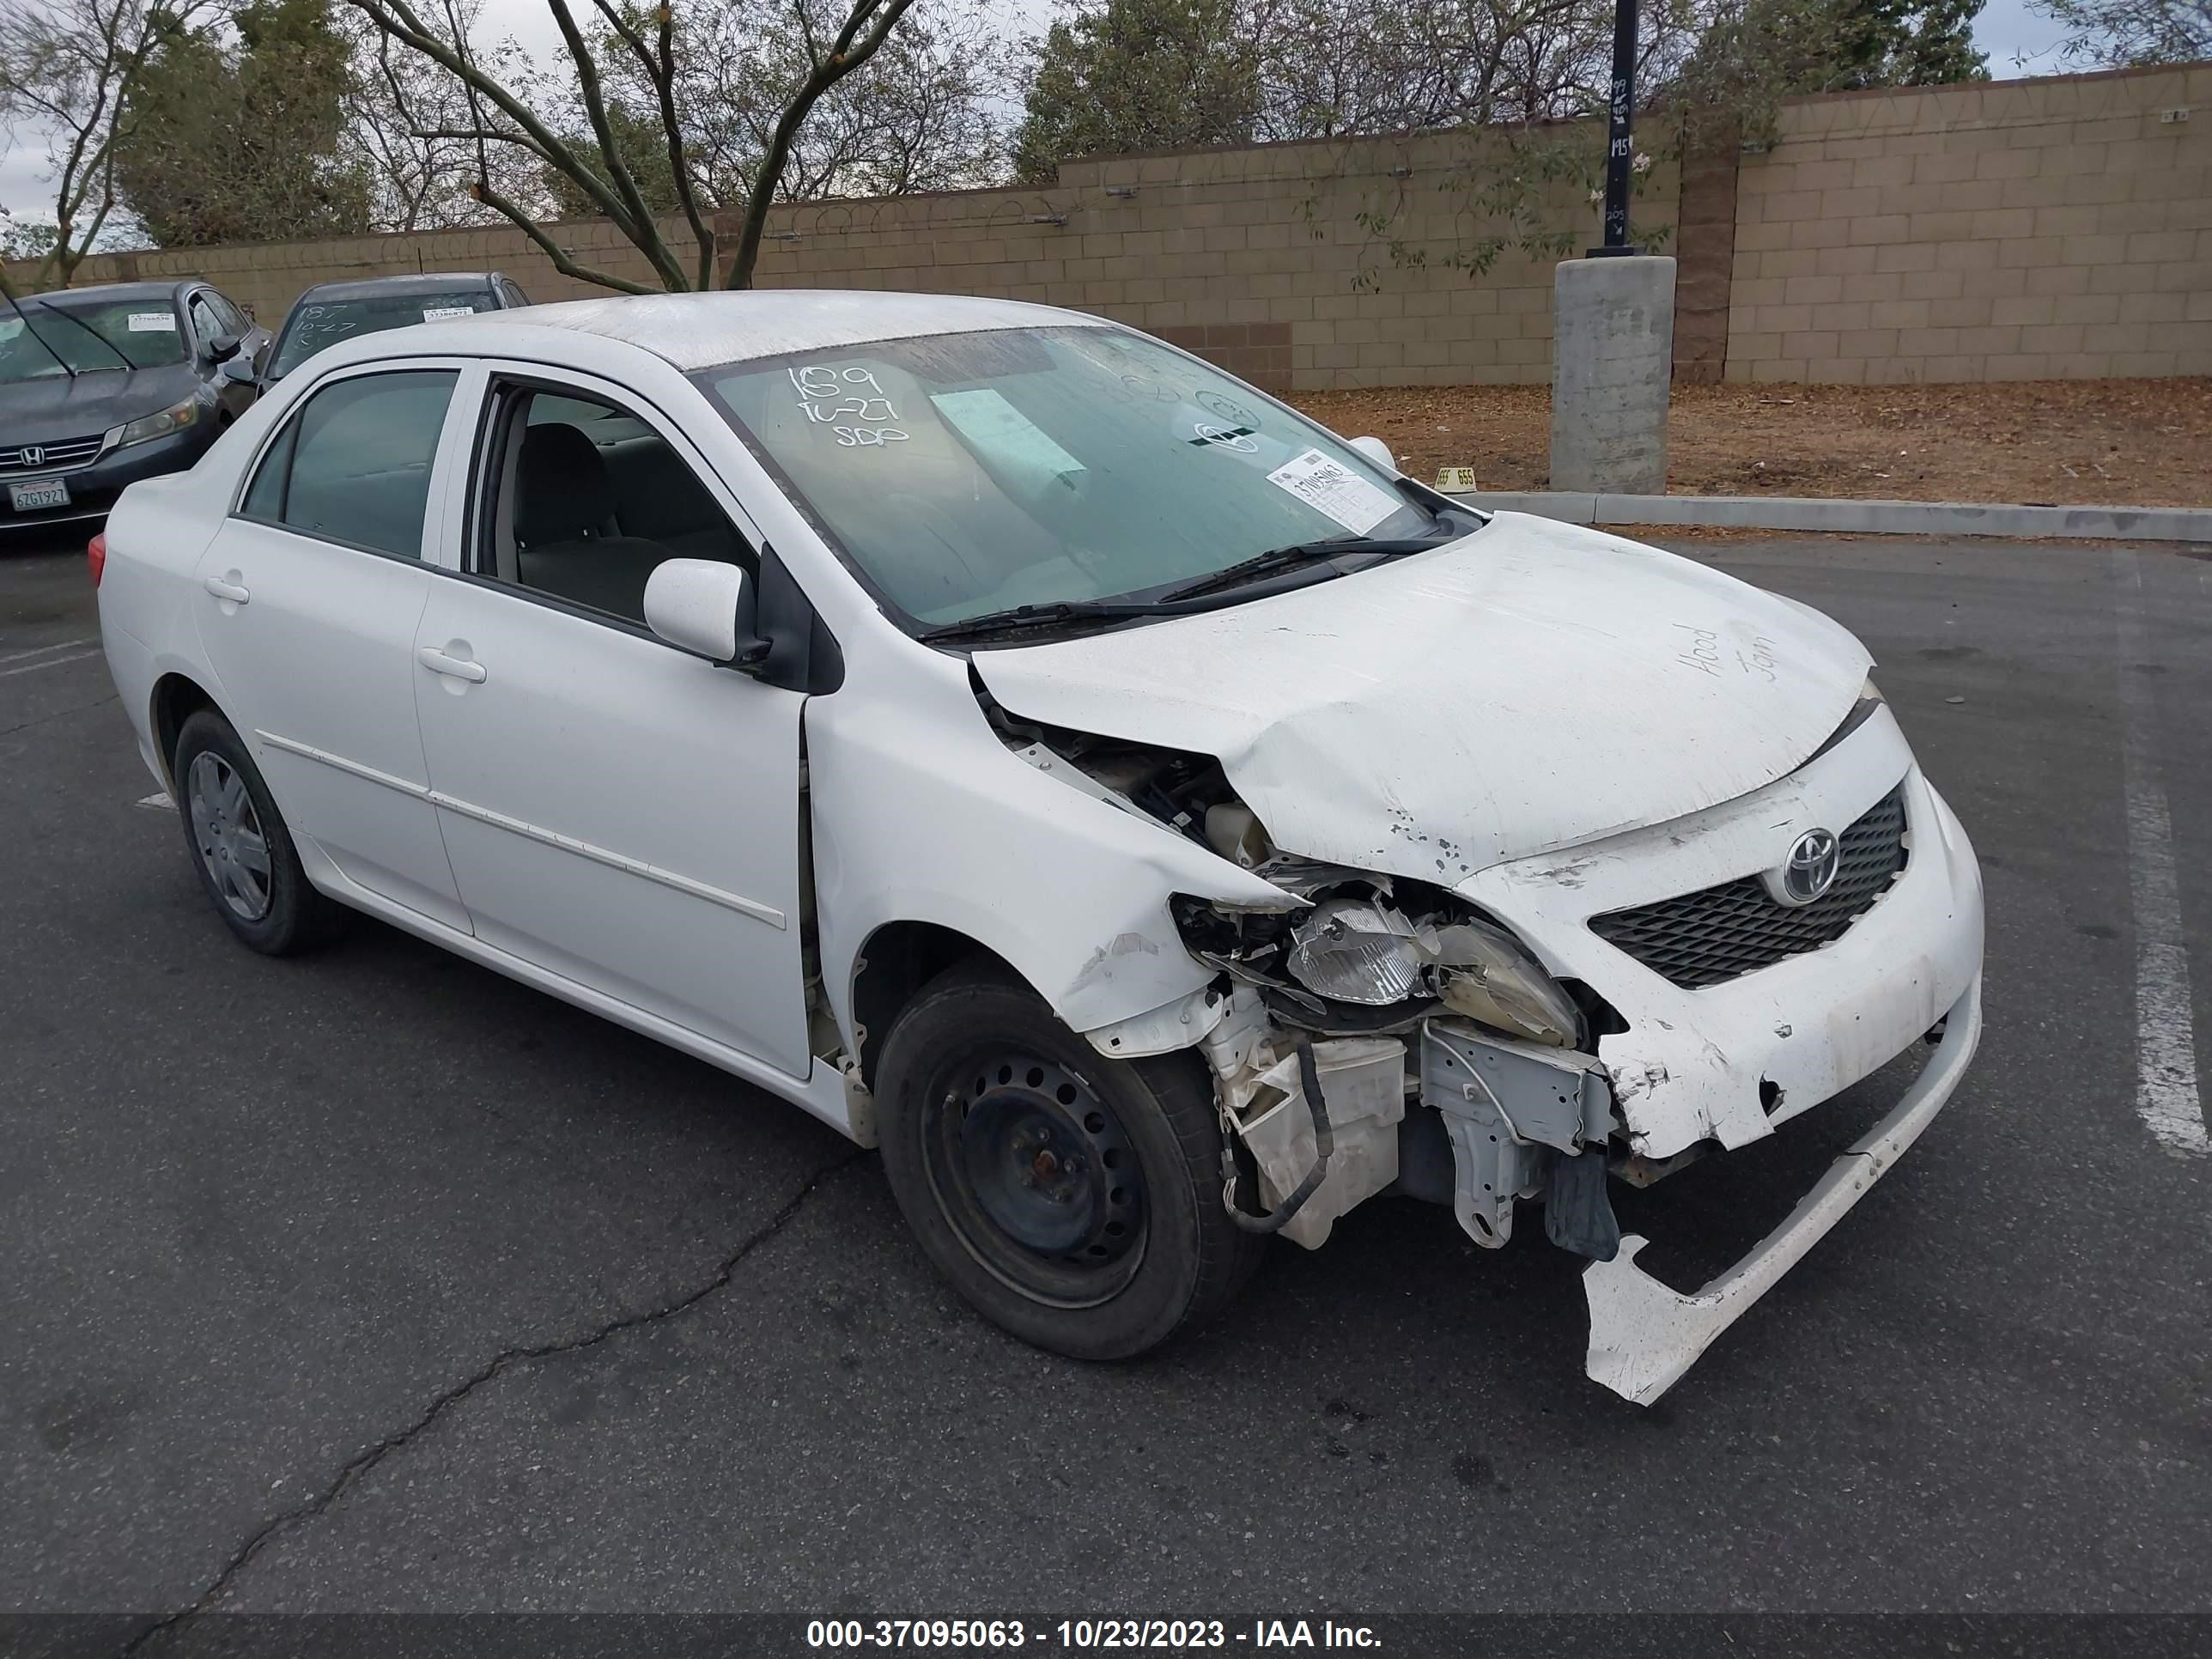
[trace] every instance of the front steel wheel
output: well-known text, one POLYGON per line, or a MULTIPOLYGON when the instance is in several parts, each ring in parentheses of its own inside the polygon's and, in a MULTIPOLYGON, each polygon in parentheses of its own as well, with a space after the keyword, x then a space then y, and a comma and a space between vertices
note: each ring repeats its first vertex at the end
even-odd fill
POLYGON ((1221 1140, 1208 1073, 1189 1053, 1127 1062, 1102 1057, 1003 968, 965 963, 927 987, 902 1014, 886 1040, 876 1081, 882 1152, 895 1198, 932 1261, 964 1297, 994 1322, 1033 1344, 1079 1358, 1116 1359, 1143 1353, 1219 1310, 1249 1276, 1265 1243, 1235 1228, 1220 1208, 1221 1140))
POLYGON ((922 1149, 933 1199, 969 1254, 1005 1285, 1046 1305, 1073 1309, 1097 1307, 1121 1292, 1141 1266, 1146 1245, 1146 1180, 1140 1160, 1112 1103, 1084 1075, 1039 1054, 978 1046, 978 1061, 944 1066, 944 1083, 924 1097, 922 1149))

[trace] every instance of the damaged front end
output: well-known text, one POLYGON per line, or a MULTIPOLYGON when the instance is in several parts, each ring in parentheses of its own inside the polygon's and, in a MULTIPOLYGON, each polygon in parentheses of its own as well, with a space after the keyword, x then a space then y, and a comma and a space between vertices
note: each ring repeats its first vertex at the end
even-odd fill
POLYGON ((1209 758, 1023 722, 986 702, 1004 738, 1021 758, 1079 789, 1194 840, 1277 890, 1278 904, 1235 904, 1177 894, 1169 906, 1184 948, 1221 975, 1200 994, 1086 1034, 1101 1052, 1124 1058, 1195 1046, 1213 1072, 1227 1146, 1224 1202, 1241 1224, 1317 1249, 1340 1215, 1387 1191, 1449 1203, 1472 1240, 1493 1249, 1511 1238, 1516 1200, 1542 1198, 1553 1241, 1594 1260, 1611 1259, 1621 1237, 1605 1189, 1606 1164, 1622 1126, 1593 1042, 1623 1027, 1619 1015, 1585 985, 1556 980, 1510 931, 1444 886, 1283 854, 1209 758))
POLYGON ((1488 1249, 1509 1242, 1522 1201, 1539 1201, 1551 1242, 1588 1260, 1589 1375, 1632 1401, 1650 1404, 1871 1186, 1951 1095, 1979 1036, 1980 887, 1962 830, 1911 764, 1893 720, 1874 720, 1777 785, 1693 817, 1474 872, 1455 888, 1282 852, 1206 757, 1006 720, 1006 741, 1031 763, 1205 846, 1280 895, 1267 903, 1175 895, 1168 908, 1185 950, 1218 976, 1176 1004, 1085 1034, 1102 1052, 1122 1057, 1194 1048, 1212 1071, 1224 1133, 1224 1203, 1242 1225, 1317 1249, 1344 1213, 1388 1193, 1449 1205, 1468 1238, 1488 1249), (1698 887, 1811 821, 1847 822, 1870 795, 1894 804, 1902 837, 1891 884, 1839 939, 1727 985, 1675 987, 1631 961, 1602 926, 1625 900, 1698 887), (1677 1292, 1636 1267, 1642 1238, 1621 1234, 1607 1177, 1645 1186, 1715 1149, 1744 1144, 1867 1073, 1925 1033, 1938 1047, 1899 1103, 1747 1258, 1697 1293, 1677 1292), (1636 985, 1633 1024, 1592 985, 1636 985), (1501 918, 1509 915, 1547 941, 1545 961, 1501 918))
POLYGON ((1619 1028, 1619 1016, 1586 988, 1559 983, 1510 932, 1444 890, 1422 883, 1278 858, 1259 863, 1254 872, 1305 899, 1295 910, 1230 908, 1180 895, 1170 906, 1187 949, 1224 973, 1231 988, 1224 1018, 1199 1045, 1214 1072, 1225 1126, 1253 1159, 1267 1226, 1310 1249, 1325 1241, 1337 1216, 1384 1190, 1449 1202, 1469 1238, 1488 1249, 1510 1240, 1516 1199, 1543 1197, 1553 1242, 1593 1259, 1610 1259, 1620 1242, 1603 1181, 1609 1139, 1620 1127, 1602 1066, 1588 1048, 1592 1033, 1619 1028))

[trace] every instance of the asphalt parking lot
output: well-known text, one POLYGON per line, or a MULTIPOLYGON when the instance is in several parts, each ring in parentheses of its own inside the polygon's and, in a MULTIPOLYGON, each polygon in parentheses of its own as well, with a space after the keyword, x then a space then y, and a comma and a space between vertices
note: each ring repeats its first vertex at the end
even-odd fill
MULTIPOLYGON (((911 1246, 871 1155, 710 1069, 374 924, 318 957, 272 963, 239 948, 204 903, 112 696, 78 546, 0 550, 0 1606, 22 1613, 499 1609, 1320 1615, 1326 1611, 2212 1611, 2212 1159, 2162 1143, 2143 1110, 2184 1099, 2212 1016, 2212 561, 2170 550, 1804 540, 1686 544, 1685 551, 1832 612, 1870 643, 1884 690, 1983 855, 1990 915, 1986 1038, 1961 1093, 1895 1172, 1655 1409, 1638 1410, 1583 1379, 1583 1314, 1572 1264, 1529 1227, 1502 1254, 1474 1250, 1443 1210, 1380 1202, 1348 1218, 1321 1253, 1281 1246, 1227 1322, 1139 1365, 1090 1369, 1025 1349, 965 1312, 911 1246)), ((1724 1229, 1762 1184, 1808 1183, 1825 1157, 1771 1144, 1759 1160, 1702 1164, 1667 1194, 1668 1225, 1724 1229)))

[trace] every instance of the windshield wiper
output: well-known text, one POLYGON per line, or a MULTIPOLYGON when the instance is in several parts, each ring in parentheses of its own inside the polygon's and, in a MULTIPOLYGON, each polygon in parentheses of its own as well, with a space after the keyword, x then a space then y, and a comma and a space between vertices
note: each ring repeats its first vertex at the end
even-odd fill
MULTIPOLYGON (((38 309, 48 315, 59 317, 76 326, 117 359, 118 363, 128 373, 133 367, 130 360, 107 337, 66 308, 50 305, 39 305, 38 309)), ((30 326, 26 317, 26 327, 30 326)))
POLYGON ((1352 537, 1286 546, 1257 555, 1162 594, 1162 602, 1180 601, 1241 586, 1254 579, 1300 565, 1327 561, 1352 554, 1392 557, 1429 550, 1464 532, 1450 531, 1424 538, 1376 538, 1352 537))
POLYGON ((73 384, 79 372, 48 343, 33 325, 22 305, 11 294, 7 296, 10 305, 26 332, 54 360, 73 384))
POLYGON ((1101 618, 1112 619, 1178 614, 1186 607, 1159 602, 1120 602, 1086 600, 1070 600, 1018 606, 988 612, 928 629, 915 636, 921 641, 930 642, 984 635, 1069 621, 1101 618))
MULTIPOLYGON (((1351 537, 1273 550, 1144 601, 1067 600, 1023 605, 985 613, 925 630, 915 636, 924 642, 948 641, 1081 620, 1170 617, 1218 610, 1238 602, 1221 596, 1225 591, 1253 585, 1273 574, 1346 555, 1364 555, 1387 558, 1429 550, 1468 533, 1454 527, 1425 538, 1383 538, 1351 537)), ((1306 586, 1300 582, 1276 586, 1306 586)))

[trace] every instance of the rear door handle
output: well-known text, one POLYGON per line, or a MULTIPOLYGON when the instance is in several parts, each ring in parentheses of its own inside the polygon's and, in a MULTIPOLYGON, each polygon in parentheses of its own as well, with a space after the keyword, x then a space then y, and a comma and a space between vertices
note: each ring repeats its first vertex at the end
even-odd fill
POLYGON ((220 577, 208 577, 204 583, 204 590, 216 599, 240 605, 249 603, 250 594, 248 588, 220 577))
POLYGON ((435 647, 425 646, 418 648, 418 659, 424 667, 434 672, 475 684, 485 683, 489 672, 478 662, 455 658, 435 647))

